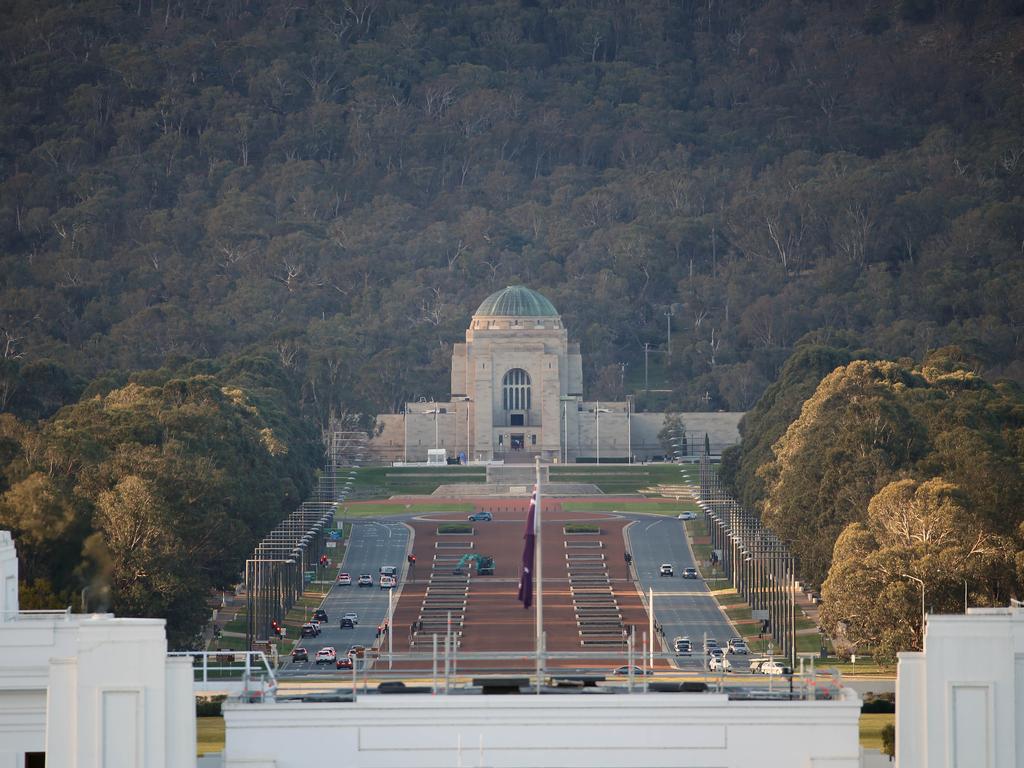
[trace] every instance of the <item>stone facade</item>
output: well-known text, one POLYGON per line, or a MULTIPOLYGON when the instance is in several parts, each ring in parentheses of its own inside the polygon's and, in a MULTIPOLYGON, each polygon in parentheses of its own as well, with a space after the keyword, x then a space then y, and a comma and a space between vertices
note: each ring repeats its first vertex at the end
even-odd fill
MULTIPOLYGON (((619 462, 650 459, 665 453, 656 436, 664 424, 664 413, 636 413, 631 402, 590 402, 583 399, 582 358, 578 344, 571 342, 559 315, 547 299, 524 286, 511 286, 488 297, 474 314, 464 342, 455 345, 452 363, 450 400, 408 402, 403 413, 378 416, 380 431, 369 443, 370 454, 380 461, 423 462, 430 448, 444 449, 450 457, 463 455, 470 461, 531 461, 535 455, 547 462, 619 462)), ((682 415, 694 452, 702 451, 705 432, 715 453, 739 440, 737 425, 742 413, 696 413, 682 415)))

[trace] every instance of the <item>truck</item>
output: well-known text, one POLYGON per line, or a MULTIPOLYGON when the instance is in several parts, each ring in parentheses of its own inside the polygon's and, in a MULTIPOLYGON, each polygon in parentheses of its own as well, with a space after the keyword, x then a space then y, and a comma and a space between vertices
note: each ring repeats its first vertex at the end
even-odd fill
POLYGON ((453 570, 454 575, 460 575, 465 573, 465 567, 475 564, 477 575, 494 575, 495 569, 495 565, 494 558, 488 555, 483 555, 474 553, 470 553, 462 556, 458 563, 453 570))

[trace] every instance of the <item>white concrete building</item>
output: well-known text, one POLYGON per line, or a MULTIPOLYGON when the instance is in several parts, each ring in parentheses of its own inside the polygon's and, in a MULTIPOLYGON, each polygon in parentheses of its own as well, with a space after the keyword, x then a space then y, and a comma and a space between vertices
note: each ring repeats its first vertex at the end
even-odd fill
POLYGON ((486 766, 492 768, 602 768, 648 766, 652 768, 855 768, 860 765, 858 726, 861 702, 852 690, 844 689, 838 701, 732 701, 727 695, 707 693, 567 693, 507 695, 361 695, 356 702, 284 702, 253 704, 229 702, 224 705, 226 729, 225 768, 307 768, 311 751, 345 768, 486 766))
POLYGON ((1003 608, 971 608, 966 615, 932 615, 928 617, 923 651, 899 653, 896 699, 896 747, 898 768, 1024 768, 1024 610, 1019 607, 1003 608))
MULTIPOLYGON (((449 457, 464 455, 470 462, 498 460, 532 462, 535 455, 546 462, 623 461, 632 455, 639 461, 666 453, 657 437, 665 422, 665 413, 637 413, 632 401, 610 402, 585 401, 580 345, 572 342, 558 312, 547 298, 525 286, 509 286, 486 298, 473 315, 463 343, 454 344, 451 373, 451 393, 448 400, 409 402, 401 413, 377 416, 381 432, 369 440, 369 453, 380 461, 425 462, 429 449, 444 450, 449 457)), ((705 433, 714 454, 739 441, 738 424, 741 413, 682 413, 692 454, 703 452, 705 433)))
POLYGON ((18 566, 14 544, 8 531, 0 531, 0 758, 0 768, 35 768, 44 764, 49 768, 193 768, 196 764, 196 737, 192 666, 190 658, 168 658, 164 619, 117 619, 108 614, 81 615, 63 611, 19 611, 17 583, 18 566))

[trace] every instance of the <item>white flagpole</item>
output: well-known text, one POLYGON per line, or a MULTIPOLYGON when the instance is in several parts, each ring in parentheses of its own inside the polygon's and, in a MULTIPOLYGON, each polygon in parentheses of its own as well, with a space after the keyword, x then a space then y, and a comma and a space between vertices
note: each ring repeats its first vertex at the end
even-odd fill
POLYGON ((536 493, 534 519, 535 551, 534 556, 534 569, 536 585, 536 659, 537 691, 539 695, 541 684, 543 645, 543 595, 542 562, 541 515, 541 481, 540 460, 537 456, 535 460, 536 474, 536 493))

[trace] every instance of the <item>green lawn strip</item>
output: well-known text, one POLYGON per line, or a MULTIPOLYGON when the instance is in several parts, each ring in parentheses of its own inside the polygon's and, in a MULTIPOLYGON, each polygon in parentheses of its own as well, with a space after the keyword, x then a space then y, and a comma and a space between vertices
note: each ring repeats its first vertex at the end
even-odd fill
POLYGON ((196 717, 197 741, 197 756, 223 752, 225 744, 225 725, 223 716, 196 717))
POLYGON ((804 617, 797 617, 795 621, 795 628, 797 631, 802 630, 817 628, 817 626, 814 621, 804 617))
MULTIPOLYGON (((862 676, 894 677, 896 673, 896 664, 884 664, 876 662, 871 657, 859 657, 856 664, 830 656, 824 660, 816 661, 816 665, 821 668, 835 669, 845 676, 849 675, 862 676)), ((817 641, 816 637, 810 639, 817 641)))
POLYGON ((681 505, 673 501, 657 500, 659 501, 621 501, 617 502, 605 501, 563 502, 562 508, 567 511, 598 512, 646 512, 656 514, 677 514, 685 508, 681 505))
MULTIPOLYGON (((224 649, 237 650, 246 650, 246 641, 245 637, 222 636, 210 642, 210 650, 224 649)), ((246 630, 243 626, 243 632, 246 630)))
POLYGON ((224 624, 222 628, 224 631, 231 632, 239 632, 243 633, 247 631, 247 619, 245 613, 236 614, 236 618, 224 624))
POLYGON ((883 713, 881 714, 861 714, 859 724, 859 740, 862 747, 867 748, 882 749, 881 731, 886 725, 895 722, 895 713, 883 713))
POLYGON ((417 503, 380 503, 366 504, 352 503, 341 505, 335 516, 342 520, 404 514, 422 514, 436 512, 472 512, 475 508, 475 504, 469 503, 415 502, 417 503))
POLYGON ((484 483, 486 478, 485 468, 479 467, 445 466, 441 467, 369 467, 357 469, 353 480, 352 495, 357 498, 387 498, 394 495, 409 494, 419 495, 432 493, 439 485, 459 483, 484 483))
POLYGON ((572 523, 563 526, 563 530, 564 534, 601 534, 601 528, 596 525, 572 523))

